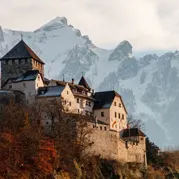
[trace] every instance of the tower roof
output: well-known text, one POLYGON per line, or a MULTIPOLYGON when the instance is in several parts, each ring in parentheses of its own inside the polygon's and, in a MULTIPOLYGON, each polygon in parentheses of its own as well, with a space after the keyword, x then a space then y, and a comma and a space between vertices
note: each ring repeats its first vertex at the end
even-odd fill
POLYGON ((86 88, 90 90, 91 89, 83 76, 82 76, 78 84, 79 85, 84 86, 86 88))
POLYGON ((22 39, 18 44, 17 44, 6 54, 0 59, 2 62, 2 60, 13 59, 23 59, 32 58, 43 64, 45 64, 33 51, 22 39))

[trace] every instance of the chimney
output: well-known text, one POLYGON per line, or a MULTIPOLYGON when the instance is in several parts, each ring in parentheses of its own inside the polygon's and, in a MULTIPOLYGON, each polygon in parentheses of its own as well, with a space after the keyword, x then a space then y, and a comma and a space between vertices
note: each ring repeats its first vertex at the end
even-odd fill
POLYGON ((72 78, 72 84, 74 84, 74 78, 72 78))

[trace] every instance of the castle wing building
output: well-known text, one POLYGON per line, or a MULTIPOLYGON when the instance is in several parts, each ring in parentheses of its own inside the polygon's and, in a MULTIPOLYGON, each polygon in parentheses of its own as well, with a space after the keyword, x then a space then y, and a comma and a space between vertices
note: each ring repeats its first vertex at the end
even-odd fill
POLYGON ((26 103, 30 104, 34 102, 36 98, 38 92, 38 88, 44 86, 44 83, 42 74, 37 70, 30 70, 28 71, 27 71, 19 77, 17 78, 10 78, 6 81, 2 87, 2 89, 14 90, 18 90, 23 92, 25 94, 26 98, 26 103))
POLYGON ((117 92, 113 91, 105 91, 103 92, 96 92, 94 95, 95 100, 94 107, 94 116, 98 119, 96 120, 102 121, 109 124, 111 130, 120 131, 126 128, 127 128, 127 111, 123 102, 122 98, 117 92))

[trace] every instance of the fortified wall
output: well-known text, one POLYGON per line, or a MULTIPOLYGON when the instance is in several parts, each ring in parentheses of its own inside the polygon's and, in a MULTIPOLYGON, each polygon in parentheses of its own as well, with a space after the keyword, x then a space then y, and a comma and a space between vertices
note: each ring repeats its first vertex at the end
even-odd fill
POLYGON ((91 154, 95 155, 99 155, 103 158, 105 158, 111 160, 115 160, 126 163, 131 163, 133 162, 141 164, 144 166, 148 165, 147 164, 146 158, 145 137, 139 137, 139 141, 137 142, 122 139, 120 136, 119 132, 109 130, 109 126, 100 124, 96 125, 92 124, 90 126, 92 130, 90 136, 89 136, 91 141, 94 142, 94 143, 88 152, 91 154))

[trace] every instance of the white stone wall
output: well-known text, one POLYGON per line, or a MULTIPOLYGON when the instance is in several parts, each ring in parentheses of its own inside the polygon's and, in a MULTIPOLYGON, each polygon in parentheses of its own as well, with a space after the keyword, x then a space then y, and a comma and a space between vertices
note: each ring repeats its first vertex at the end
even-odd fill
POLYGON ((68 84, 64 87, 66 88, 62 91, 61 95, 64 108, 66 111, 66 112, 70 111, 69 112, 77 113, 77 105, 76 100, 68 84))
POLYGON ((110 128, 113 130, 120 131, 127 128, 127 114, 120 98, 116 96, 114 99, 112 104, 110 108, 110 128), (116 113, 116 117, 115 115, 116 113))
POLYGON ((97 117, 97 120, 104 122, 109 124, 110 122, 110 109, 94 109, 94 117, 97 117), (104 116, 101 116, 102 111, 104 114, 104 116))
POLYGON ((10 89, 9 87, 11 84, 11 90, 18 90, 24 93, 26 97, 26 101, 29 105, 30 104, 34 102, 35 102, 35 98, 37 94, 37 91, 39 87, 43 87, 44 85, 43 81, 40 74, 39 73, 36 79, 37 80, 31 81, 22 81, 14 83, 9 83, 4 86, 3 89, 10 89))
POLYGON ((86 115, 86 112, 88 112, 88 114, 91 113, 93 113, 93 109, 94 103, 92 100, 83 98, 84 97, 79 97, 75 96, 76 103, 77 107, 78 113, 86 115), (89 103, 90 101, 90 105, 89 103))

